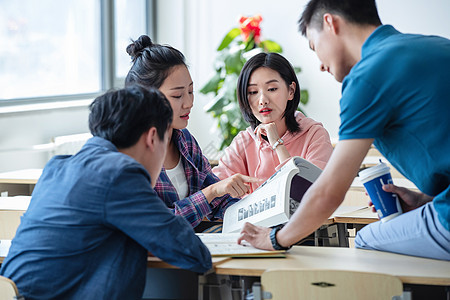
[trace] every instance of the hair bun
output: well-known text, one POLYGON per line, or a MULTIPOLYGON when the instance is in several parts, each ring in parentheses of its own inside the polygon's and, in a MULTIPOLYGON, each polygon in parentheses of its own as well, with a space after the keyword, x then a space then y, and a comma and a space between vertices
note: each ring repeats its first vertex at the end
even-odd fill
POLYGON ((150 37, 146 35, 141 35, 137 40, 128 45, 126 49, 127 53, 131 56, 133 60, 142 53, 143 50, 148 47, 151 47, 153 44, 150 37))

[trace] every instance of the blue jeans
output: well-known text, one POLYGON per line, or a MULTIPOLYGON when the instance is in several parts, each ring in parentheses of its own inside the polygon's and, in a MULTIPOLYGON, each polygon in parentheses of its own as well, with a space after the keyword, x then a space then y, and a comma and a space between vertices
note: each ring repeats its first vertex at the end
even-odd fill
POLYGON ((421 207, 396 217, 384 223, 380 221, 368 225, 358 232, 355 241, 356 248, 376 250, 391 252, 409 255, 444 260, 450 260, 450 233, 440 222, 432 201, 421 207))

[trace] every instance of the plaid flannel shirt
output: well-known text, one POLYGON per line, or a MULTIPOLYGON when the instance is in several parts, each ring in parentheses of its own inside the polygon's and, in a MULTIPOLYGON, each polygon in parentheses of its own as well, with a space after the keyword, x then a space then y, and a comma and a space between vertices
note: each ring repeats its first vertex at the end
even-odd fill
POLYGON ((164 168, 162 170, 155 186, 155 190, 159 196, 174 213, 183 216, 195 228, 205 216, 210 220, 222 219, 226 208, 239 200, 228 195, 229 194, 213 199, 210 204, 201 190, 212 184, 217 183, 220 179, 211 172, 211 166, 206 158, 203 154, 197 142, 187 129, 178 130, 174 129, 172 137, 181 155, 182 164, 184 168, 189 189, 189 196, 183 199, 179 199, 177 191, 170 180, 164 168))

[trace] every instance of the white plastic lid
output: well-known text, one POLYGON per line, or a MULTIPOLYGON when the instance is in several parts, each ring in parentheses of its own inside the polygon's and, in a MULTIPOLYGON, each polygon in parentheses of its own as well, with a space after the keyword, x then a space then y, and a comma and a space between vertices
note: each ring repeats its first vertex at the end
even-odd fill
POLYGON ((381 161, 381 159, 380 158, 380 163, 377 165, 363 170, 359 172, 360 181, 363 183, 367 182, 385 174, 391 173, 390 172, 390 168, 388 165, 381 161))

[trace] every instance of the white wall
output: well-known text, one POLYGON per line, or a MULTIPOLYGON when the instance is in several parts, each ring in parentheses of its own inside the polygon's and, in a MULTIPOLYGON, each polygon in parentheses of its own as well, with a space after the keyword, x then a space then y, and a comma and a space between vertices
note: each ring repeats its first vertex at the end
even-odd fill
POLYGON ((76 108, 68 108, 4 114, 0 114, 0 172, 20 169, 37 168, 42 168, 48 160, 49 156, 48 152, 40 152, 25 150, 30 148, 34 145, 49 143, 51 139, 56 136, 88 132, 88 107, 78 107, 76 108))
MULTIPOLYGON (((303 71, 299 79, 301 87, 310 90, 310 102, 306 109, 308 115, 322 122, 333 137, 337 135, 339 123, 339 111, 340 85, 330 75, 319 72, 319 62, 314 53, 309 49, 306 39, 297 32, 297 21, 307 1, 303 0, 177 0, 158 0, 159 23, 157 27, 158 42, 170 44, 184 52, 188 60, 197 91, 207 81, 213 70, 212 65, 216 49, 226 32, 237 25, 239 15, 248 15, 261 14, 264 19, 261 24, 263 37, 277 41, 283 46, 285 56, 295 65, 302 67, 303 71)), ((43 166, 48 159, 45 153, 33 153, 25 151, 12 151, 5 153, 3 149, 19 149, 49 142, 53 136, 87 132, 87 107, 72 108, 8 114, 0 114, 0 172, 25 168, 38 168, 43 166)), ((377 0, 382 22, 392 24, 402 31, 438 35, 450 38, 450 0, 377 0)), ((203 95, 197 92, 193 111, 189 127, 203 148, 210 143, 218 141, 217 133, 210 133, 214 126, 212 118, 203 112, 203 106, 213 97, 203 95)))
MULTIPOLYGON (((281 44, 284 50, 283 54, 293 65, 300 66, 303 71, 299 76, 300 86, 310 92, 310 102, 305 109, 308 116, 322 122, 332 137, 337 137, 339 124, 339 103, 341 86, 330 74, 319 72, 319 60, 309 48, 307 40, 297 32, 297 22, 308 0, 229 0, 225 1, 213 0, 165 0, 160 2, 158 32, 158 42, 167 43, 181 50, 187 57, 195 86, 195 90, 199 90, 213 72, 213 63, 215 52, 223 37, 231 28, 237 26, 239 16, 261 14, 263 18, 261 25, 263 38, 271 39, 281 44)), ((385 24, 393 24, 399 31, 406 32, 440 35, 450 39, 450 0, 432 0, 428 1, 418 0, 378 0, 377 3, 381 20, 385 24)), ((195 96, 194 110, 188 127, 203 147, 212 142, 218 143, 218 132, 213 132, 215 126, 211 117, 203 112, 203 106, 212 99, 212 95, 205 96, 197 92, 195 96)))

